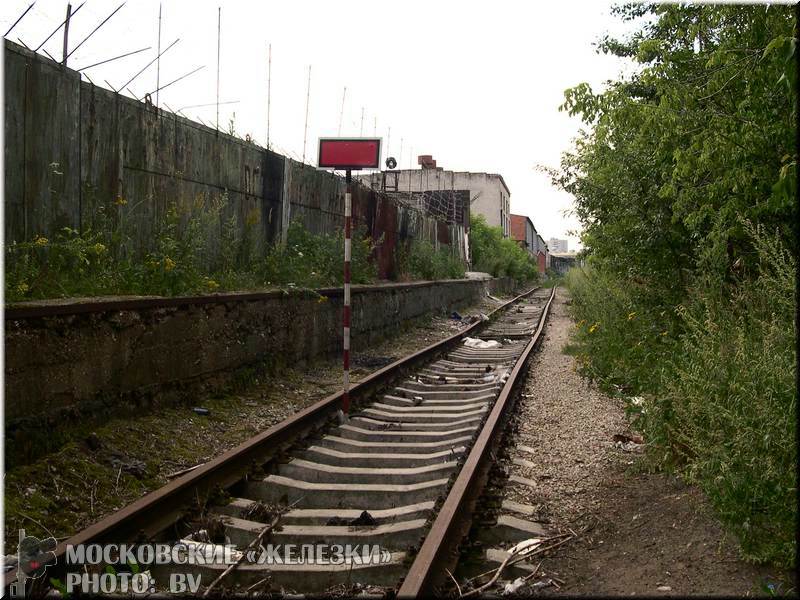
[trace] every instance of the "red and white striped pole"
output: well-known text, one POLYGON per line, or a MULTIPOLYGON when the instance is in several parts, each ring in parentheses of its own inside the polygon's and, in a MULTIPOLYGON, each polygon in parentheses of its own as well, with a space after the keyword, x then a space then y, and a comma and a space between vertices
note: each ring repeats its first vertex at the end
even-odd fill
POLYGON ((351 172, 348 168, 346 176, 345 211, 344 242, 344 273, 343 284, 344 290, 343 313, 343 395, 342 410, 345 415, 349 412, 350 401, 349 396, 349 390, 350 384, 349 373, 351 307, 351 292, 350 288, 351 276, 351 240, 352 210, 351 187, 351 172))

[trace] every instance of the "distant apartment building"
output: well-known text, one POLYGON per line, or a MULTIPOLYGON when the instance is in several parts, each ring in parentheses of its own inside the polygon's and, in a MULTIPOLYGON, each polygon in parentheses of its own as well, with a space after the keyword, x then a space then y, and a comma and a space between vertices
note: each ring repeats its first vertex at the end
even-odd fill
POLYGON ((569 253, 568 244, 568 240, 564 239, 550 238, 548 242, 549 251, 553 253, 569 253))
POLYGON ((469 191, 469 213, 483 215, 488 225, 501 227, 505 237, 509 237, 511 232, 510 207, 510 192, 502 176, 498 174, 448 171, 436 166, 436 161, 429 155, 422 155, 417 158, 420 169, 402 169, 378 172, 357 176, 361 182, 374 189, 399 193, 406 192, 410 195, 418 192, 434 196, 437 192, 460 191, 469 191))

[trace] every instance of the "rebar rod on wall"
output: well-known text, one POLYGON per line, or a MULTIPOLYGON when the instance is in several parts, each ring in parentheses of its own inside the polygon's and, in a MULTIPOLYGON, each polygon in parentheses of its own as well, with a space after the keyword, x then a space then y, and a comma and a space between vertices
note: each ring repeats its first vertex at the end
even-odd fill
MULTIPOLYGON (((160 57, 161 41, 161 34, 162 12, 162 6, 160 2, 159 7, 158 25, 157 48, 157 57, 160 57)), ((160 91, 160 58, 157 59, 156 89, 160 91)), ((158 91, 156 93, 156 107, 160 106, 159 105, 159 100, 158 91)))
POLYGON ((35 3, 34 0, 27 8, 18 18, 5 33, 4 37, 8 36, 10 33, 16 26, 27 14, 33 7, 35 3))
POLYGON ((113 61, 119 59, 139 53, 151 49, 151 47, 148 47, 133 51, 111 58, 92 64, 76 70, 79 72, 113 61))
POLYGON ((69 27, 72 14, 72 8, 69 2, 66 9, 66 16, 64 30, 63 42, 62 63, 66 67, 68 55, 67 53, 68 47, 68 39, 69 27))
POLYGON ((271 93, 271 42, 268 47, 268 70, 267 103, 267 127, 266 144, 267 150, 270 150, 270 115, 271 93))
MULTIPOLYGON (((164 89, 181 80, 197 72, 205 67, 205 65, 203 65, 189 72, 166 84, 159 89, 164 89)), ((155 90, 147 95, 151 96, 160 90, 155 90)), ((219 106, 219 102, 216 102, 217 106, 219 106)))
POLYGON ((303 146, 302 162, 305 163, 306 150, 307 134, 308 119, 309 109, 310 89, 311 73, 311 65, 309 65, 308 73, 307 94, 306 104, 305 119, 304 131, 303 146))
POLYGON ((178 38, 161 52, 152 60, 136 74, 127 82, 118 89, 123 89, 129 85, 137 78, 148 68, 154 63, 158 60, 158 58, 164 54, 172 47, 180 41, 180 38, 178 38))
POLYGON ((344 88, 341 105, 339 123, 337 136, 341 136, 342 125, 344 108, 347 88, 346 89, 346 85, 344 88))
MULTIPOLYGON (((47 43, 52 37, 54 35, 67 23, 67 18, 59 24, 59 26, 33 51, 37 52, 41 49, 43 45, 47 43)), ((72 11, 69 18, 73 18, 84 5, 86 3, 84 2, 77 7, 74 11, 72 11)))
POLYGON ((217 66, 216 89, 216 101, 217 105, 216 112, 216 128, 219 132, 219 99, 220 77, 220 59, 221 37, 221 7, 218 7, 218 28, 217 51, 217 66))
MULTIPOLYGON (((66 56, 64 60, 65 64, 67 59, 76 51, 97 31, 111 18, 124 6, 126 2, 124 2, 118 7, 107 17, 91 32, 70 52, 66 56)), ((65 27, 68 27, 68 21, 65 27)), ((66 38, 66 31, 65 33, 65 40, 66 38)))

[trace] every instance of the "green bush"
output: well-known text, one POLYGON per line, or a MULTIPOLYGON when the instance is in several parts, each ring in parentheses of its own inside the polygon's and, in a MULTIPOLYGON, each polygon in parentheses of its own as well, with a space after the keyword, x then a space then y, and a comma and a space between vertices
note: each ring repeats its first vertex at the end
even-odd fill
POLYGON ((584 373, 600 380, 607 389, 645 397, 642 406, 629 406, 647 440, 651 465, 676 471, 705 490, 723 523, 738 536, 744 556, 754 561, 790 566, 795 563, 796 475, 796 381, 794 273, 796 260, 782 246, 778 237, 749 229, 758 258, 757 273, 743 275, 731 285, 712 279, 699 279, 676 310, 657 302, 658 295, 628 281, 590 269, 569 271, 565 282, 572 295, 572 311, 576 321, 573 349, 584 373))
POLYGON ((767 561, 789 567, 795 564, 795 546, 797 494, 796 397, 795 260, 775 236, 765 236, 761 231, 755 235, 759 274, 754 278, 744 278, 730 289, 716 287, 712 281, 697 287, 687 303, 678 310, 684 330, 659 393, 646 404, 643 424, 657 450, 654 457, 667 464, 679 461, 681 472, 704 489, 724 523, 739 537, 744 554, 756 562, 767 561))
MULTIPOLYGON (((298 221, 293 221, 288 229, 286 246, 273 246, 263 260, 259 268, 261 279, 268 284, 293 284, 305 287, 319 287, 341 285, 343 278, 344 237, 341 230, 334 235, 320 234, 312 234, 298 221)), ((355 284, 372 283, 377 276, 377 269, 370 259, 373 243, 362 228, 354 228, 351 246, 351 282, 355 284)))
MULTIPOLYGON (((343 277, 343 232, 332 235, 313 235, 298 222, 293 222, 288 229, 287 244, 270 246, 260 252, 254 218, 240 228, 233 217, 222 219, 222 211, 227 199, 223 196, 206 209, 202 207, 190 212, 181 212, 176 205, 170 206, 155 239, 152 250, 138 255, 130 251, 131 237, 123 228, 98 220, 104 231, 87 230, 82 233, 66 227, 51 240, 39 235, 29 242, 8 244, 5 254, 5 297, 7 302, 44 298, 128 294, 177 295, 293 284, 299 287, 317 287, 341 284, 343 277)), ((376 280, 376 268, 370 260, 373 244, 361 227, 353 232, 351 271, 353 283, 368 283, 376 280)))
POLYGON ((590 267, 582 269, 574 268, 566 273, 565 284, 572 294, 572 312, 576 320, 574 339, 578 362, 584 374, 599 381, 606 391, 615 392, 621 390, 631 394, 637 394, 653 388, 659 380, 662 361, 674 347, 677 328, 677 319, 671 306, 663 304, 657 293, 645 285, 619 279, 590 267))
POLYGON ((463 278, 465 274, 465 268, 463 262, 452 254, 449 248, 440 247, 437 251, 432 244, 426 241, 412 240, 407 251, 398 251, 397 269, 400 279, 409 279, 434 280, 463 278))
POLYGON ((501 227, 493 227, 488 225, 483 215, 471 215, 469 238, 472 259, 472 270, 486 272, 496 277, 511 277, 519 283, 538 279, 538 266, 536 260, 514 240, 504 237, 501 227))
POLYGON ((632 26, 623 38, 607 36, 597 43, 600 51, 628 59, 628 72, 596 93, 587 82, 566 90, 563 108, 584 123, 572 150, 562 154, 560 169, 549 169, 554 184, 571 195, 589 268, 568 276, 578 326, 574 345, 584 371, 612 390, 644 397, 640 423, 647 438, 651 465, 675 470, 704 488, 723 523, 739 537, 744 557, 789 566, 795 564, 796 474, 795 421, 795 308, 792 251, 797 249, 797 19, 792 7, 654 3, 620 5, 612 11, 632 26))

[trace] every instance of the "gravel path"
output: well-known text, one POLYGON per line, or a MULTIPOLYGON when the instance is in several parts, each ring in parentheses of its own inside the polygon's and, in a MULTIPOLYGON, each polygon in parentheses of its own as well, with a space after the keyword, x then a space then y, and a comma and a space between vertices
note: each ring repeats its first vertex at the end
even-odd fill
POLYGON ((609 398, 575 371, 575 359, 563 351, 574 325, 568 315, 568 293, 560 288, 553 303, 542 346, 531 362, 530 373, 518 405, 517 431, 512 438, 511 456, 522 460, 510 465, 510 473, 534 482, 533 487, 510 482, 505 489, 507 498, 537 507, 535 518, 553 532, 575 530, 579 536, 541 560, 540 578, 556 577, 562 584, 528 592, 561 595, 763 595, 771 588, 778 594, 795 593, 796 583, 792 573, 765 566, 755 566, 739 560, 737 545, 720 527, 703 492, 670 475, 645 473, 638 468, 641 446, 628 447, 629 452, 615 445, 614 434, 631 434, 621 400, 609 398))
POLYGON ((558 290, 552 306, 541 349, 531 361, 528 380, 519 403, 519 430, 515 438, 516 456, 530 462, 532 466, 513 465, 510 473, 536 481, 538 485, 533 489, 523 486, 512 486, 507 497, 512 500, 538 507, 537 520, 544 523, 557 523, 564 526, 574 526, 575 519, 597 504, 596 489, 604 476, 605 466, 631 460, 614 447, 613 435, 627 430, 623 407, 620 401, 605 396, 575 371, 575 360, 562 352, 568 342, 572 324, 564 303, 566 292, 558 290), (536 449, 535 453, 520 451, 520 447, 536 449))

